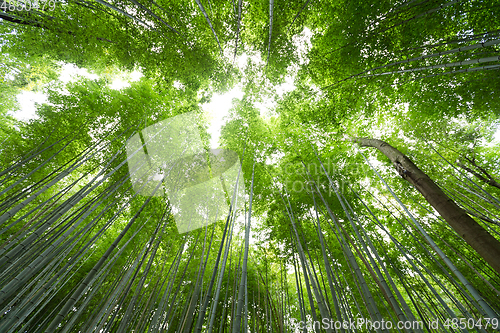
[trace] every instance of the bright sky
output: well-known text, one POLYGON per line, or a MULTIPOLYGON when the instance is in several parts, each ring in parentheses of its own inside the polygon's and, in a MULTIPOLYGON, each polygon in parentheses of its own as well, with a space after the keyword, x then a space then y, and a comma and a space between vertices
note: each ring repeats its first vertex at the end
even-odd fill
POLYGON ((211 137, 210 145, 212 149, 219 148, 218 142, 221 134, 221 129, 225 122, 223 118, 228 115, 230 109, 232 105, 232 100, 235 98, 241 99, 243 97, 243 93, 241 87, 237 86, 223 95, 218 94, 214 94, 211 99, 210 103, 203 104, 202 107, 203 111, 209 114, 210 124, 208 131, 210 133, 211 137))
MULTIPOLYGON (((232 102, 234 98, 241 99, 243 96, 243 91, 241 90, 241 86, 238 85, 228 92, 222 95, 220 94, 214 94, 210 102, 202 105, 202 109, 209 114, 210 124, 208 131, 211 135, 211 143, 210 141, 211 148, 220 148, 218 143, 220 136, 222 127, 225 123, 224 117, 228 115, 229 111, 232 106, 232 102)), ((267 116, 276 103, 272 98, 259 103, 255 103, 255 105, 260 111, 262 116, 267 116)), ((294 89, 293 78, 291 77, 287 77, 284 83, 276 88, 277 93, 281 96, 284 93, 294 89)))
MULTIPOLYGON (((228 115, 230 109, 234 98, 240 99, 244 96, 240 86, 238 85, 225 94, 214 94, 210 102, 202 105, 202 109, 207 112, 210 123, 208 130, 211 135, 211 148, 218 148, 221 129, 225 122, 224 117, 228 115)), ((42 103, 47 102, 47 98, 45 94, 41 92, 23 91, 16 97, 20 105, 20 110, 12 115, 19 120, 26 121, 36 117, 35 110, 36 110, 35 103, 42 103)), ((60 80, 65 83, 76 80, 79 75, 90 79, 98 79, 98 75, 89 73, 86 69, 79 68, 72 64, 63 64, 60 80)), ((138 80, 143 76, 140 72, 135 71, 129 74, 125 74, 117 78, 111 83, 110 88, 118 90, 130 86, 130 82, 138 80)), ((272 98, 255 104, 261 111, 262 116, 269 116, 269 110, 274 108, 275 102, 272 98)), ((286 78, 284 83, 276 88, 277 95, 281 95, 286 92, 294 89, 293 78, 292 76, 286 78)), ((245 65, 248 57, 244 55, 237 59, 238 64, 242 69, 245 65)), ((500 142, 500 129, 494 134, 495 142, 500 142)), ((259 59, 252 57, 252 61, 261 62, 259 59)))
MULTIPOLYGON (((208 113, 208 119, 210 119, 210 125, 208 130, 211 135, 211 148, 218 148, 221 128, 225 122, 224 118, 228 113, 232 105, 232 100, 235 98, 241 99, 243 96, 241 86, 237 86, 225 94, 214 94, 210 102, 201 106, 204 111, 208 113)), ((46 95, 41 92, 24 91, 16 97, 20 105, 20 110, 12 115, 19 120, 27 121, 36 117, 35 110, 36 110, 35 103, 43 103, 48 101, 46 95)), ((89 73, 86 69, 79 68, 72 64, 63 64, 60 79, 65 83, 76 80, 79 75, 91 79, 98 79, 98 75, 89 73)), ((309 29, 305 29, 301 36, 294 37, 294 41, 295 46, 299 52, 300 62, 303 63, 307 49, 310 45, 310 39, 312 34, 309 29)), ((119 90, 131 85, 129 82, 138 80, 143 75, 139 72, 135 71, 117 78, 111 83, 110 88, 119 90)), ((274 99, 269 99, 255 105, 260 109, 263 117, 269 116, 269 111, 274 108, 275 103, 274 99)), ((275 88, 279 96, 286 92, 294 89, 293 80, 293 76, 290 76, 285 79, 285 83, 275 88)), ((249 56, 244 54, 236 58, 237 65, 242 69, 245 67, 249 56)), ((263 65, 264 62, 259 55, 251 56, 253 62, 263 65)))
MULTIPOLYGON (((23 91, 17 95, 17 100, 20 105, 20 110, 12 114, 15 118, 19 120, 26 121, 30 119, 36 118, 35 110, 36 111, 35 103, 41 104, 47 102, 47 96, 43 92, 23 91)), ((91 74, 85 69, 79 68, 72 64, 63 64, 60 79, 64 84, 77 79, 77 76, 83 76, 92 79, 96 79, 99 77, 95 74, 91 74)))
POLYGON ((36 117, 35 112, 36 108, 35 107, 35 102, 40 104, 45 103, 47 99, 46 95, 41 92, 26 91, 22 91, 21 93, 16 96, 18 102, 20 106, 20 111, 13 113, 12 112, 12 116, 19 120, 23 121, 27 121, 36 117))
MULTIPOLYGON (((244 95, 239 84, 231 90, 223 94, 214 94, 209 102, 201 106, 204 112, 208 113, 208 118, 210 122, 208 130, 211 135, 211 148, 218 148, 221 129, 225 122, 224 117, 228 115, 230 109, 234 98, 241 99, 244 95)), ((35 113, 36 109, 35 103, 41 104, 47 102, 47 97, 43 92, 23 91, 17 97, 20 107, 20 111, 12 114, 17 120, 27 121, 36 117, 35 113)), ((86 69, 79 68, 72 64, 63 64, 60 79, 64 83, 77 80, 80 75, 90 79, 98 79, 98 75, 89 73, 86 69)), ((118 77, 110 84, 110 88, 119 90, 130 86, 130 82, 138 80, 143 76, 139 71, 134 72, 118 77)), ((292 77, 287 77, 285 83, 277 88, 277 93, 281 96, 284 92, 293 90, 294 86, 292 77)), ((268 111, 275 106, 274 100, 268 100, 256 105, 261 111, 264 116, 268 115, 268 111)), ((237 59, 239 66, 243 68, 248 58, 245 54, 237 59)), ((256 62, 260 60, 252 58, 256 62)))
MULTIPOLYGON (((35 112, 36 110, 35 103, 41 104, 47 102, 47 97, 43 92, 23 91, 17 96, 18 103, 20 104, 20 111, 12 114, 16 119, 24 121, 35 118, 36 116, 35 112)), ((82 76, 91 79, 99 79, 98 75, 89 73, 86 69, 79 68, 72 64, 64 64, 59 78, 64 84, 78 79, 78 76, 82 76)), ((110 88, 118 90, 130 86, 130 82, 138 80, 143 76, 140 72, 136 71, 131 73, 117 78, 111 83, 110 88)))

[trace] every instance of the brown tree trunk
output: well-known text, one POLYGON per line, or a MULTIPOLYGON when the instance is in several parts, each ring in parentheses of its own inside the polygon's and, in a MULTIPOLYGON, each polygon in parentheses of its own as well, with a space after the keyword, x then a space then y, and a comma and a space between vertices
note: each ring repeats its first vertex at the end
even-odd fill
POLYGON ((423 172, 406 156, 398 150, 385 142, 377 139, 355 138, 351 140, 363 147, 372 147, 376 148, 392 161, 397 170, 402 177, 413 185, 459 235, 500 275, 500 242, 490 234, 473 219, 449 197, 423 172))

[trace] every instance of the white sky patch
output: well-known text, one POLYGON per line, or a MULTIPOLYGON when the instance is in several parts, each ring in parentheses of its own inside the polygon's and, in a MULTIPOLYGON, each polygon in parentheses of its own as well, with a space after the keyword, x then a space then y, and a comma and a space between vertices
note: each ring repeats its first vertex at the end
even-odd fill
POLYGON ((37 118, 36 113, 36 107, 35 103, 41 104, 47 102, 47 97, 43 92, 23 91, 16 96, 18 102, 21 108, 16 112, 12 113, 12 116, 18 120, 23 121, 27 121, 31 119, 37 118))
POLYGON ((239 68, 242 69, 246 66, 248 58, 248 55, 246 54, 240 55, 242 56, 237 57, 237 63, 239 68))
POLYGON ((498 127, 493 135, 493 139, 492 141, 488 143, 484 143, 484 146, 487 147, 492 147, 496 145, 500 145, 500 126, 498 126, 498 127))
POLYGON ((261 102, 255 102, 254 104, 257 109, 259 109, 260 113, 263 118, 267 118, 272 115, 271 109, 272 111, 275 107, 277 103, 272 99, 266 99, 261 102))
POLYGON ((78 67, 73 64, 63 64, 62 67, 61 73, 59 79, 65 83, 65 84, 71 81, 78 79, 78 76, 82 76, 89 79, 96 80, 100 77, 98 75, 89 73, 87 69, 78 67))
MULTIPOLYGON (((221 129, 225 122, 223 118, 228 115, 229 110, 232 106, 232 101, 234 97, 240 99, 244 96, 240 86, 237 86, 228 92, 223 94, 215 94, 213 95, 210 103, 202 105, 202 109, 207 113, 210 124, 207 131, 211 134, 211 139, 210 144, 211 148, 218 148, 221 129)), ((255 102, 254 106, 260 110, 261 115, 265 118, 271 116, 271 110, 275 108, 277 102, 272 98, 263 100, 262 102, 255 102)), ((242 71, 245 68, 249 59, 254 63, 260 65, 264 64, 259 54, 251 55, 244 53, 236 58, 236 64, 242 71)), ((276 93, 281 97, 285 93, 294 90, 295 88, 293 75, 285 78, 285 82, 275 88, 276 93)), ((177 87, 174 81, 174 86, 179 89, 183 87, 177 87)))
POLYGON ((130 81, 134 82, 140 80, 143 76, 143 75, 140 71, 134 70, 135 71, 131 72, 129 76, 130 80, 130 81))
POLYGON ((210 124, 207 131, 211 134, 210 147, 214 149, 219 147, 219 140, 221 132, 221 129, 225 122, 223 118, 228 115, 229 111, 232 106, 232 101, 234 97, 240 99, 244 96, 240 86, 236 86, 236 87, 226 93, 222 95, 218 94, 214 94, 210 102, 201 106, 204 112, 208 114, 208 118, 210 122, 210 124))
POLYGON ((494 141, 499 142, 500 144, 500 126, 495 133, 494 136, 494 141))
POLYGON ((256 53, 249 56, 249 55, 245 53, 236 58, 236 62, 239 68, 242 70, 246 67, 248 59, 249 58, 251 59, 253 63, 259 66, 261 66, 265 65, 265 63, 262 59, 259 53, 256 53))
POLYGON ((299 57, 299 64, 302 65, 308 63, 308 61, 307 54, 310 49, 312 45, 311 43, 311 39, 313 35, 312 31, 308 28, 306 26, 300 35, 297 35, 293 37, 293 43, 298 53, 299 57))
MULTIPOLYGON (((18 120, 22 121, 26 121, 37 118, 36 113, 36 104, 34 103, 42 104, 47 102, 47 95, 41 91, 37 92, 31 91, 21 91, 16 97, 21 108, 16 112, 12 113, 12 116, 18 120)), ((79 75, 90 79, 99 79, 98 75, 89 73, 86 69, 79 68, 72 64, 62 64, 61 69, 61 73, 59 79, 65 84, 78 78, 79 75)))
MULTIPOLYGON (((47 102, 47 96, 43 92, 25 91, 21 91, 16 97, 21 108, 16 112, 11 113, 12 116, 18 120, 25 121, 36 118, 36 107, 35 103, 42 104, 47 102)), ((87 69, 78 67, 73 64, 61 64, 61 72, 59 78, 59 80, 66 84, 70 82, 78 80, 79 77, 84 77, 93 80, 98 80, 99 76, 96 74, 89 73, 87 69)), ((143 75, 140 71, 134 70, 133 72, 124 74, 118 77, 111 83, 110 88, 113 89, 119 90, 124 88, 130 86, 130 82, 134 82, 140 80, 143 75)))
POLYGON ((288 76, 287 76, 284 83, 277 87, 276 86, 276 91, 279 96, 281 97, 284 93, 292 91, 295 89, 294 81, 294 77, 288 76))
POLYGON ((130 87, 130 83, 128 81, 121 79, 123 78, 118 77, 113 80, 109 87, 112 89, 117 90, 119 90, 130 87))
POLYGON ((184 88, 184 85, 179 81, 174 81, 173 84, 174 88, 179 89, 179 90, 184 88))
POLYGON ((134 71, 130 73, 131 74, 125 73, 115 78, 111 84, 110 83, 109 88, 116 90, 120 90, 131 86, 130 82, 138 81, 144 75, 140 72, 138 71, 134 71))

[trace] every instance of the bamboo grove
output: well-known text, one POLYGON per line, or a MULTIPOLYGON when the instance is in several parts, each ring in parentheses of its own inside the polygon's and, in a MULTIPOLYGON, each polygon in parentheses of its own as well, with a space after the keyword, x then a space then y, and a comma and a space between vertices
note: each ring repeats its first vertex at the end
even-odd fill
POLYGON ((500 145, 498 138, 500 107, 500 2, 491 0, 286 1, 134 0, 8 1, 0 6, 0 95, 0 332, 232 332, 492 332, 500 330, 500 145), (193 211, 188 232, 179 228, 179 214, 170 184, 197 184, 221 180, 223 200, 210 196, 188 208, 193 211), (237 86, 243 90, 242 98, 234 98, 216 150, 211 149, 208 122, 201 105, 237 86), (36 118, 20 122, 11 115, 20 109, 16 96, 23 91, 44 91, 47 101, 36 106, 36 118), (195 122, 180 121, 179 133, 198 132, 200 141, 152 142, 151 128, 164 131, 174 119, 186 119, 192 116, 195 122), (64 62, 86 68, 98 77, 63 82, 59 77, 64 62), (144 76, 123 89, 110 89, 112 79, 136 69, 144 76), (179 153, 173 165, 154 163, 155 147, 168 151, 177 144, 179 153), (230 180, 220 166, 228 163, 229 155, 235 157, 230 180), (215 206, 215 217, 203 210, 204 204, 215 206), (281 88, 292 80, 293 88, 281 88))

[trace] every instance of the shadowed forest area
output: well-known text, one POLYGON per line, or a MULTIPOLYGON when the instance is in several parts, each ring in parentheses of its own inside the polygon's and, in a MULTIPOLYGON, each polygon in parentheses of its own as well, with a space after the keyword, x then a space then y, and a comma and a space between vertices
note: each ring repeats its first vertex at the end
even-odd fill
POLYGON ((496 0, 290 0, 188 0, 0 0, 0 332, 304 333, 309 332, 499 332, 500 328, 500 1, 496 0), (227 96, 237 88, 242 94, 234 98, 218 135, 211 130, 211 117, 203 108, 217 96, 227 96), (22 96, 41 94, 45 99, 35 105, 36 113, 21 119, 26 112, 22 96), (63 80, 66 66, 88 70, 90 74, 63 80), (128 82, 123 87, 112 87, 118 77, 128 82))

